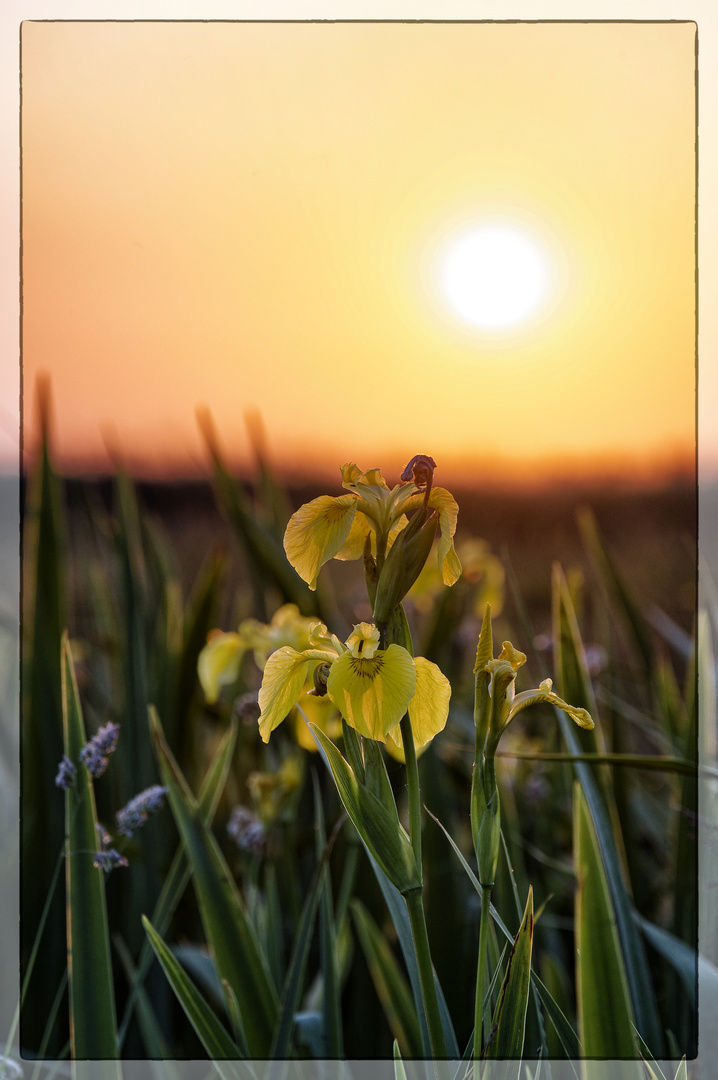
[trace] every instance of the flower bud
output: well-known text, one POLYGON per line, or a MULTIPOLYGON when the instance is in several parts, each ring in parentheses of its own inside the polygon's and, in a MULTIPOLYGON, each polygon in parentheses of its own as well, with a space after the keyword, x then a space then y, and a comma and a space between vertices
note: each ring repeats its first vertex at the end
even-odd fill
POLYGON ((402 601, 418 577, 429 556, 436 535, 437 515, 424 507, 415 513, 404 530, 398 534, 382 568, 376 590, 373 615, 376 623, 385 625, 393 611, 402 601))

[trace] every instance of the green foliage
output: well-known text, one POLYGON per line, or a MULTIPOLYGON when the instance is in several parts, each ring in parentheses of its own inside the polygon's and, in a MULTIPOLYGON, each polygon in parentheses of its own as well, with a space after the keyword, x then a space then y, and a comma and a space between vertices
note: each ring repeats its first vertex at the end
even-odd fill
MULTIPOLYGON (((103 874, 93 863, 98 847, 98 827, 92 779, 88 770, 82 765, 77 770, 74 783, 65 792, 66 848, 68 968, 69 976, 71 1046, 73 1057, 95 1059, 118 1057, 118 1046, 108 925, 103 874)), ((67 759, 77 762, 86 738, 68 638, 65 634, 62 643, 62 689, 64 746, 67 759)))
MULTIPOLYGON (((404 1060, 429 1056, 438 1044, 458 1063, 465 1045, 472 1054, 480 896, 474 840, 489 804, 477 769, 488 733, 474 727, 478 581, 461 579, 452 589, 424 593, 422 576, 389 621, 387 636, 428 643, 421 651, 451 673, 452 695, 448 725, 408 772, 377 743, 360 739, 352 728, 315 732, 320 755, 298 748, 294 716, 264 746, 242 712, 262 677, 249 648, 233 684, 210 706, 201 701, 196 659, 214 625, 235 628, 237 617, 266 621, 286 599, 347 635, 359 612, 362 567, 330 566, 317 594, 307 589, 283 557, 282 535, 292 501, 261 454, 254 492, 231 476, 210 436, 216 494, 240 547, 229 556, 197 530, 190 545, 204 554, 189 573, 180 541, 145 505, 145 491, 119 474, 111 498, 73 500, 68 548, 67 491, 53 471, 47 443, 36 467, 27 508, 23 677, 23 974, 27 976, 23 1037, 28 1051, 59 1055, 72 1027, 72 1055, 212 1057, 226 1080, 235 1074, 229 1057, 392 1056, 398 1078, 414 1070, 404 1060), (119 847, 130 863, 106 876, 92 864, 98 819, 110 828, 120 805, 159 779, 168 787, 170 809, 119 847), (83 741, 109 719, 121 725, 118 747, 103 778, 94 784, 83 768, 63 799, 53 782, 62 750, 76 758, 83 741), (256 844, 235 843, 226 827, 238 805, 254 823, 256 844), (54 878, 68 823, 65 873, 54 878), (442 823, 440 830, 425 818, 421 835, 424 800, 442 823)), ((504 839, 484 929, 487 967, 480 1006, 486 1059, 519 1077, 520 1055, 652 1057, 695 1049, 695 748, 705 724, 715 721, 710 679, 716 667, 707 634, 702 635, 703 694, 698 699, 687 634, 662 634, 626 568, 604 540, 595 519, 584 515, 581 527, 596 577, 541 564, 533 583, 512 550, 522 581, 495 621, 494 638, 509 638, 528 653, 526 682, 518 675, 516 694, 551 674, 563 699, 592 713, 596 732, 578 730, 565 714, 540 704, 513 721, 493 762, 504 839), (552 656, 539 645, 551 621, 552 656)), ((418 568, 399 565, 409 532, 388 562, 389 606, 418 568)), ((488 679, 479 680, 479 716, 491 714, 488 679)), ((428 552, 429 534, 417 527, 416 563, 428 552)), ((705 774, 701 794, 715 802, 714 777, 705 774)), ((493 866, 498 829, 487 844, 493 866)))

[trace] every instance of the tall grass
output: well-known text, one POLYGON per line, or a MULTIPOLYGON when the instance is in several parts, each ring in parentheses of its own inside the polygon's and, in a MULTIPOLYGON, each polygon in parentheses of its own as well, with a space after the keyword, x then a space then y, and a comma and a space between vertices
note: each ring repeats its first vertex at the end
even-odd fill
MULTIPOLYGON (((347 815, 349 782, 325 742, 323 756, 311 750, 298 714, 261 744, 249 700, 262 675, 250 650, 215 704, 205 704, 196 675, 198 656, 213 626, 231 629, 249 615, 265 624, 284 602, 347 632, 356 620, 357 593, 344 568, 311 594, 284 559, 281 542, 289 498, 263 461, 253 497, 229 475, 206 421, 219 503, 238 542, 231 554, 211 547, 192 587, 186 589, 171 538, 144 508, 130 477, 118 472, 110 507, 89 494, 81 525, 84 557, 76 558, 63 490, 46 442, 28 486, 24 548, 22 970, 21 1051, 27 1057, 211 1058, 229 1076, 229 1059, 403 1059, 397 1074, 432 1054, 434 1023, 457 1078, 478 1044, 494 1072, 509 1059, 507 1076, 532 1075, 578 1058, 668 1060, 671 1080, 681 1058, 697 1055, 696 914, 708 928, 715 852, 707 837, 701 893, 696 892, 698 787, 702 816, 715 821, 715 603, 710 597, 701 616, 699 644, 645 607, 588 510, 576 522, 594 571, 586 581, 559 564, 543 568, 553 611, 549 651, 508 563, 505 587, 494 554, 442 594, 425 574, 405 602, 416 651, 452 674, 450 721, 419 760, 423 901, 438 1012, 432 1019, 411 909, 392 880, 383 845, 366 851, 347 815), (526 687, 552 675, 560 696, 595 717, 595 732, 578 732, 560 711, 546 704, 521 717, 503 739, 495 762, 503 833, 490 909, 477 877, 469 809, 474 751, 473 674, 480 618, 489 587, 495 607, 494 640, 511 639, 528 654, 526 687), (119 741, 103 775, 79 780, 65 800, 55 784, 58 762, 109 722, 119 724, 119 741), (117 835, 114 813, 139 792, 161 783, 169 803, 129 839, 117 835), (92 861, 104 849, 96 825, 104 826, 129 862, 106 875, 92 861), (240 804, 257 824, 261 843, 235 842, 226 827, 240 804), (489 961, 477 1010, 474 1002, 480 922, 489 961), (235 598, 223 585, 237 563, 252 586, 235 598)), ((409 822, 404 766, 352 742, 346 728, 338 743, 357 776, 409 822)), ((708 929, 704 956, 709 979, 717 962, 718 939, 708 929)))

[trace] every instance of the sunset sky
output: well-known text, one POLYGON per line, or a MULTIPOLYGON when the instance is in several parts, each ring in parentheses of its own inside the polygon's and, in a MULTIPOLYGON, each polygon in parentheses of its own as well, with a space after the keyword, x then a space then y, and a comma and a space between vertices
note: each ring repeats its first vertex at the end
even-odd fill
MULTIPOLYGON (((22 31, 23 348, 26 445, 35 445, 34 386, 39 371, 51 376, 57 463, 76 470, 109 468, 108 446, 140 473, 193 474, 207 467, 195 409, 209 408, 228 457, 240 467, 250 456, 245 414, 260 413, 274 462, 289 468, 337 472, 344 460, 394 470, 417 452, 429 453, 448 472, 529 478, 599 469, 635 475, 692 464, 695 450, 695 26, 691 23, 452 23, 28 22, 22 31), (544 271, 543 293, 527 317, 500 327, 479 325, 453 307, 442 268, 453 244, 486 225, 508 227, 531 245, 544 271)), ((509 302, 517 299, 521 266, 508 267, 509 302)))

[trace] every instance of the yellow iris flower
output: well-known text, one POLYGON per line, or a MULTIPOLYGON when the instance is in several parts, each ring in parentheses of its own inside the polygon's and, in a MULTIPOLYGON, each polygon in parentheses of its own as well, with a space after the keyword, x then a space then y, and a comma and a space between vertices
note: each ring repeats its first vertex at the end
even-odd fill
POLYGON ((545 702, 553 705, 564 711, 578 726, 591 731, 594 727, 594 722, 589 713, 583 708, 571 706, 558 696, 552 689, 552 680, 548 678, 541 682, 538 688, 528 690, 515 694, 515 680, 519 669, 526 661, 526 655, 518 650, 508 641, 503 641, 500 655, 475 668, 490 675, 489 694, 493 702, 492 735, 494 742, 498 742, 499 737, 508 725, 521 710, 536 703, 545 702))
POLYGON ((323 495, 302 506, 290 519, 284 536, 284 548, 290 563, 314 591, 318 575, 321 565, 334 558, 344 561, 362 558, 367 536, 371 537, 373 552, 379 547, 386 553, 397 535, 407 524, 406 512, 425 506, 438 511, 440 535, 438 546, 438 560, 444 584, 452 585, 461 575, 461 565, 454 549, 453 539, 458 515, 458 506, 450 493, 441 487, 431 487, 427 495, 425 487, 413 480, 402 481, 390 490, 380 471, 374 468, 363 473, 355 463, 347 463, 341 468, 342 485, 350 494, 335 497, 323 495))
POLYGON ((222 686, 233 684, 238 677, 242 659, 247 651, 252 650, 258 667, 263 670, 268 655, 281 646, 290 645, 296 649, 308 648, 310 634, 317 620, 302 616, 296 604, 286 604, 278 609, 268 624, 264 624, 255 619, 250 618, 243 621, 236 632, 213 631, 198 658, 198 674, 206 699, 210 704, 217 701, 222 686))
POLYGON ((270 732, 283 721, 301 695, 309 671, 322 667, 327 696, 339 710, 347 723, 363 736, 379 741, 386 741, 388 736, 401 748, 400 721, 408 711, 417 747, 423 746, 445 726, 451 690, 448 681, 437 666, 423 658, 414 658, 401 646, 392 643, 385 650, 379 649, 380 633, 372 623, 357 624, 344 645, 320 623, 316 624, 308 649, 298 651, 287 645, 268 658, 259 695, 260 708, 259 727, 261 738, 268 743, 270 732))

